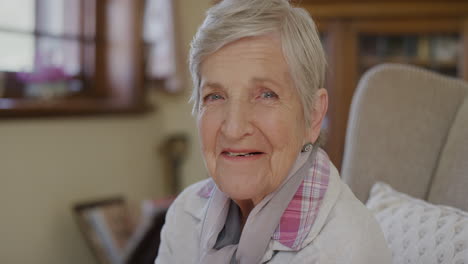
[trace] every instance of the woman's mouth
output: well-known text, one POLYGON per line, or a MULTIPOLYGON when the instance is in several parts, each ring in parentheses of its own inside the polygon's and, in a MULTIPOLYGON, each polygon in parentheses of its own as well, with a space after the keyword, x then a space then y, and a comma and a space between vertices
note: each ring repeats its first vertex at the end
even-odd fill
POLYGON ((256 150, 225 150, 221 152, 221 155, 226 158, 232 160, 238 160, 253 159, 257 158, 261 156, 266 153, 256 150))
POLYGON ((250 152, 240 153, 230 152, 225 151, 225 152, 221 153, 227 155, 231 157, 248 157, 256 155, 263 154, 262 152, 250 152))

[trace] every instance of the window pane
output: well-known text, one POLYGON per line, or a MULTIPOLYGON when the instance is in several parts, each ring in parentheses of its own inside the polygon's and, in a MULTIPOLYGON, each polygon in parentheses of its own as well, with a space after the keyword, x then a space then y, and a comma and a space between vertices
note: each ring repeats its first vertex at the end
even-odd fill
POLYGON ((80 36, 80 5, 81 1, 74 0, 63 1, 65 0, 41 0, 38 9, 37 27, 40 32, 55 35, 63 35, 63 34, 75 36, 80 36))
POLYGON ((74 40, 70 40, 58 39, 45 37, 37 38, 37 46, 36 61, 35 66, 36 71, 42 71, 45 69, 51 68, 60 69, 65 75, 70 76, 76 75, 80 73, 81 69, 80 60, 80 48, 81 42, 74 40))
POLYGON ((52 34, 59 34, 63 33, 64 23, 63 24, 64 12, 64 0, 41 0, 38 9, 38 16, 37 27, 40 32, 46 32, 52 34))
POLYGON ((13 73, 11 68, 6 75, 6 80, 4 86, 4 97, 15 98, 44 99, 62 98, 77 95, 84 91, 84 85, 91 83, 88 77, 83 73, 81 61, 81 57, 83 45, 79 40, 71 40, 52 37, 36 37, 35 42, 35 46, 31 49, 35 50, 34 60, 29 63, 33 65, 27 72, 20 68, 13 73))
POLYGON ((32 35, 11 33, 0 32, 0 71, 32 71, 34 64, 34 38, 32 35))
POLYGON ((31 33, 34 29, 35 21, 35 0, 0 0, 0 28, 14 29, 18 30, 31 31, 31 33))

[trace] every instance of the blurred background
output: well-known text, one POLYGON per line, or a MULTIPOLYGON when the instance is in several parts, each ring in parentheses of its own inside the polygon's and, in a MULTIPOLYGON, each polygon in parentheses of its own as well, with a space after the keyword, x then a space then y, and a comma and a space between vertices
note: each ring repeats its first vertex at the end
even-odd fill
POLYGON ((72 264, 97 263, 74 219, 72 207, 76 202, 98 199, 121 194, 131 201, 138 202, 144 199, 165 197, 171 193, 170 183, 166 179, 165 158, 162 149, 174 134, 183 134, 191 144, 181 171, 181 187, 207 177, 198 147, 196 129, 188 100, 191 88, 191 82, 185 64, 190 42, 208 7, 213 3, 209 0, 194 1, 188 0, 173 1, 174 6, 174 32, 177 43, 177 55, 174 60, 160 63, 170 69, 154 69, 153 74, 145 65, 153 43, 160 36, 143 36, 144 28, 139 26, 144 20, 143 1, 111 0, 107 1, 63 0, 50 1, 40 0, 0 0, 0 71, 2 71, 0 85, 0 206, 0 263, 68 263, 72 264), (40 17, 45 20, 50 19, 42 29, 36 28, 35 13, 42 7, 48 7, 45 12, 57 12, 40 17), (175 63, 179 65, 176 80, 168 80, 175 63), (94 17, 98 11, 100 18, 94 17))
MULTIPOLYGON (((197 138, 195 123, 191 113, 191 105, 187 103, 191 90, 191 83, 186 64, 189 44, 208 8, 214 4, 214 0, 0 0, 0 263, 97 263, 74 218, 73 206, 82 201, 94 201, 116 196, 125 197, 129 204, 137 204, 146 199, 163 199, 206 176, 197 138)), ((327 81, 331 104, 324 127, 329 132, 326 150, 339 169, 341 164, 349 106, 356 85, 363 72, 378 63, 391 62, 414 64, 452 76, 468 79, 468 7, 465 1, 420 0, 402 1, 369 0, 355 1, 337 0, 329 1, 297 1, 308 10, 316 20, 328 56, 329 66, 327 81)))

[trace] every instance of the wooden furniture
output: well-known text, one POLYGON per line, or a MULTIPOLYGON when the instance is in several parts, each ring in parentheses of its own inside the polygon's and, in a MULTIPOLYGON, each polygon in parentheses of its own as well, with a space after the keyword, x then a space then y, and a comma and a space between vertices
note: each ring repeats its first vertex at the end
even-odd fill
POLYGON ((459 77, 468 80, 468 1, 436 0, 425 1, 419 0, 398 1, 382 0, 305 0, 296 2, 308 11, 316 22, 323 39, 328 61, 327 87, 330 97, 329 109, 325 125, 328 132, 326 150, 334 164, 340 169, 341 165, 350 104, 357 82, 364 71, 376 64, 386 62, 397 62, 413 64, 459 77), (398 39, 403 39, 403 46, 407 44, 411 47, 395 48, 390 46, 397 45, 398 39), (456 54, 451 54, 447 49, 455 49, 456 54), (452 41, 456 42, 455 48, 452 41))

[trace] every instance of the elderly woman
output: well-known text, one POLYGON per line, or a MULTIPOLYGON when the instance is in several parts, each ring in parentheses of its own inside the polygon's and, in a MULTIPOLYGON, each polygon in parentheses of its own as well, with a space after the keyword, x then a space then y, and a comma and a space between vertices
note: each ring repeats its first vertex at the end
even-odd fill
POLYGON ((190 58, 190 67, 194 84, 192 99, 200 137, 204 159, 210 178, 189 187, 181 193, 169 210, 161 236, 161 243, 156 263, 199 263, 208 264, 239 263, 243 264, 274 263, 390 263, 390 255, 381 231, 373 217, 340 179, 338 172, 319 145, 321 125, 327 109, 328 101, 327 92, 324 88, 325 56, 313 21, 303 9, 292 7, 287 0, 225 0, 210 9, 204 22, 193 40, 190 58))

